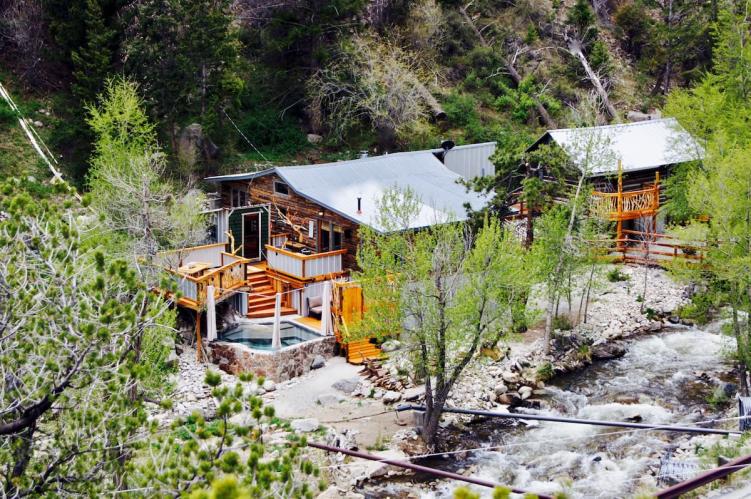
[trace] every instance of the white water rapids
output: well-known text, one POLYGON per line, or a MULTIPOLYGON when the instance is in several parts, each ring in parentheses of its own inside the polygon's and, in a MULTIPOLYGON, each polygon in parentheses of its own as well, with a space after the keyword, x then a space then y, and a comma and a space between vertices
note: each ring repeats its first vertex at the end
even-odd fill
MULTIPOLYGON (((538 411, 544 414, 603 420, 624 421, 631 417, 646 423, 691 425, 696 422, 716 417, 706 405, 706 395, 690 388, 697 378, 696 371, 701 371, 713 378, 731 368, 726 355, 733 345, 732 338, 692 328, 635 340, 624 357, 592 366, 578 373, 568 376, 549 387, 548 408, 538 411)), ((501 448, 476 454, 469 460, 475 467, 471 475, 541 493, 566 492, 571 498, 622 498, 655 488, 657 482, 649 471, 659 464, 659 456, 677 439, 686 437, 674 433, 546 422, 541 422, 535 427, 508 431, 501 448)), ((443 481, 433 497, 450 497, 457 484, 443 481)), ((475 488, 477 492, 490 496, 487 489, 475 488)), ((729 428, 737 428, 737 423, 730 423, 729 428)))

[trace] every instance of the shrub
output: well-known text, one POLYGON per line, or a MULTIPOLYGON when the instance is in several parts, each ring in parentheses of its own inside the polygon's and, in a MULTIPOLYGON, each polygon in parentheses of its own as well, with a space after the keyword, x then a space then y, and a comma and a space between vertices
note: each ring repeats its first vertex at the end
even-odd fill
POLYGON ((557 316, 553 318, 553 322, 552 324, 554 329, 563 330, 570 330, 574 327, 569 317, 564 315, 560 315, 562 316, 557 316))
POLYGON ((479 122, 479 117, 477 111, 477 100, 471 95, 452 92, 446 99, 443 104, 443 108, 451 125, 459 127, 465 127, 471 122, 475 121, 479 122))
POLYGON ((3 101, 0 101, 0 126, 8 125, 16 122, 16 113, 10 108, 8 104, 3 101))
POLYGON ((626 274, 621 272, 619 268, 612 268, 606 275, 608 282, 617 282, 626 281, 630 280, 630 276, 626 274))
POLYGON ((554 375, 554 371, 552 363, 546 362, 540 365, 539 365, 536 371, 536 376, 539 381, 547 381, 551 379, 554 375))
POLYGON ((711 298, 707 293, 698 293, 693 296, 690 303, 681 307, 677 310, 677 314, 680 318, 691 321, 699 325, 707 324, 711 318, 711 312, 713 305, 711 298))

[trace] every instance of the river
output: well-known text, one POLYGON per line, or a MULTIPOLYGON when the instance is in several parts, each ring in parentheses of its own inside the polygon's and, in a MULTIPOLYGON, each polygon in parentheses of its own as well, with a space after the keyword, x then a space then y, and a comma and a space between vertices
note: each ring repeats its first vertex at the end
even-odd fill
MULTIPOLYGON (((548 388, 547 407, 539 411, 545 414, 618 421, 633 420, 650 423, 687 425, 722 416, 707 404, 708 395, 723 380, 732 380, 728 354, 733 345, 732 339, 717 333, 693 328, 681 329, 633 340, 626 355, 619 359, 599 363, 577 373, 555 380, 548 388)), ((543 422, 536 426, 517 428, 506 433, 500 447, 474 454, 469 460, 473 475, 540 493, 566 492, 571 498, 613 498, 628 497, 654 489, 657 483, 653 473, 659 466, 659 457, 667 450, 687 441, 688 437, 674 433, 543 422)), ((442 482, 431 497, 450 497, 456 483, 442 482)), ((737 424, 729 423, 730 428, 737 428, 737 424)))

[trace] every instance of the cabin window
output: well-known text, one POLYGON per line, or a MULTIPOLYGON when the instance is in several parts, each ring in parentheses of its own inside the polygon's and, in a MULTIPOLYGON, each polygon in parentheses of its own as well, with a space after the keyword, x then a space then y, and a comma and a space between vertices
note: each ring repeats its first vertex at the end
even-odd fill
POLYGON ((231 207, 242 207, 248 205, 248 195, 246 190, 240 189, 232 189, 231 194, 231 207))
POLYGON ((321 222, 320 225, 319 251, 324 252, 338 250, 342 248, 344 236, 344 230, 342 227, 329 222, 321 222))
POLYGON ((289 188, 287 184, 283 182, 275 181, 274 184, 274 193, 279 195, 288 196, 289 194, 289 188))

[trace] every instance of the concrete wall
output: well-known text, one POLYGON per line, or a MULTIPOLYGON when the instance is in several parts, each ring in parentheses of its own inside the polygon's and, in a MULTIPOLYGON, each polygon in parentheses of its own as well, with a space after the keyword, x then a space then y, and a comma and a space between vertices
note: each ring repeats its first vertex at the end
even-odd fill
POLYGON ((336 347, 335 336, 326 336, 287 347, 275 352, 269 351, 254 350, 244 345, 236 343, 216 341, 210 344, 212 361, 221 369, 231 374, 238 374, 244 372, 251 372, 258 376, 263 376, 276 382, 282 382, 309 372, 314 358, 319 355, 327 359, 334 356, 336 347))

